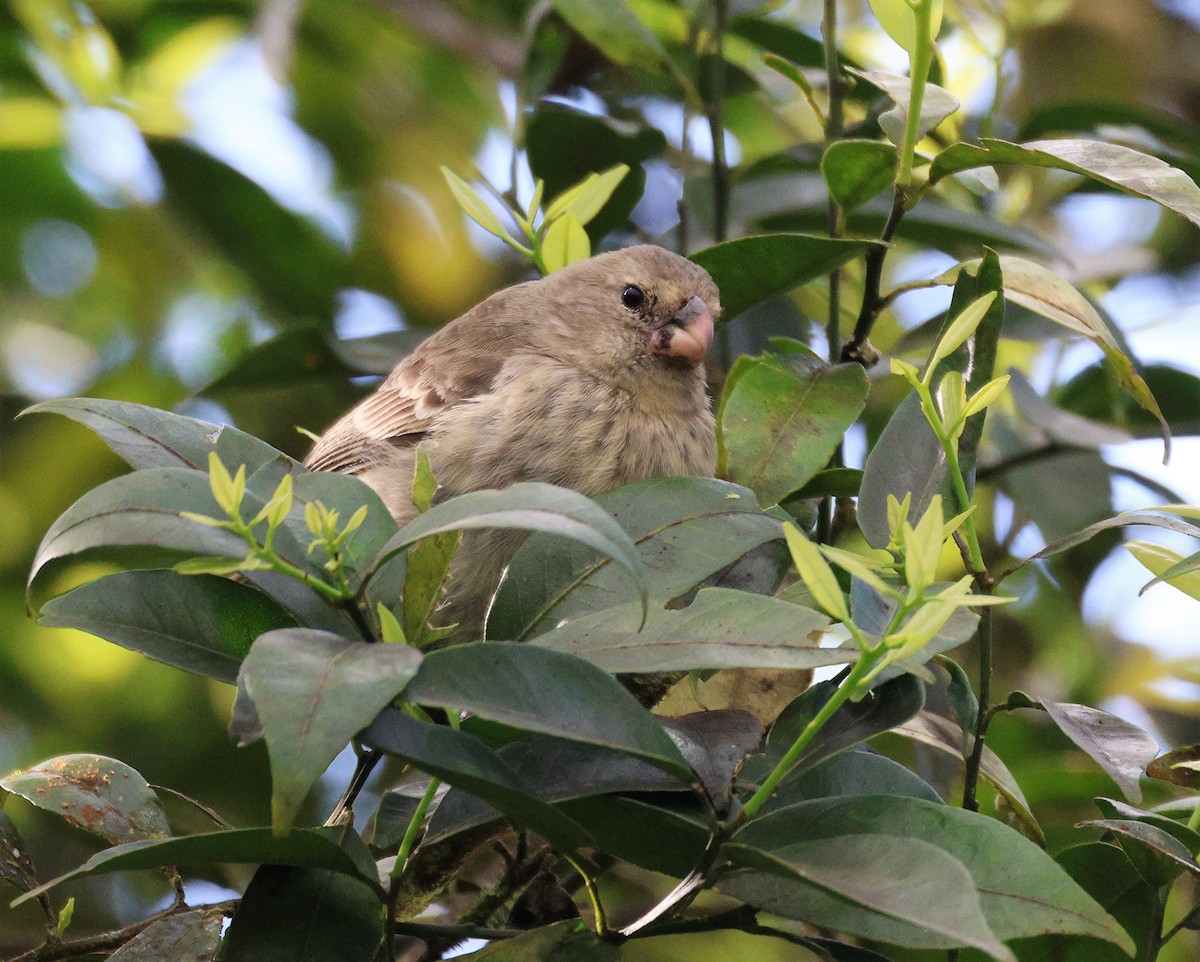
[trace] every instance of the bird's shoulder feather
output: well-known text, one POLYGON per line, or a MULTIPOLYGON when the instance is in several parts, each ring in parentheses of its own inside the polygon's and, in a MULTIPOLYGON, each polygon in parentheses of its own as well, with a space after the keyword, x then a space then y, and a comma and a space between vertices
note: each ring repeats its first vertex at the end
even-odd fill
POLYGON ((459 403, 488 392, 508 357, 525 348, 527 324, 520 308, 523 284, 497 293, 433 334, 401 361, 374 393, 366 398, 328 429, 304 461, 309 469, 357 473, 388 457, 396 448, 414 447, 435 425, 440 416, 459 403))

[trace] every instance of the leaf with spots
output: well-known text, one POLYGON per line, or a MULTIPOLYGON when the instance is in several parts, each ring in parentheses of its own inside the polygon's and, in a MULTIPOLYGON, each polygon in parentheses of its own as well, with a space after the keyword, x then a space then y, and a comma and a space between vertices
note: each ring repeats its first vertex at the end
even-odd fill
POLYGON ((69 823, 101 837, 115 845, 135 841, 161 839, 171 835, 165 813, 157 796, 138 772, 122 762, 99 755, 73 754, 52 758, 32 767, 0 779, 0 787, 24 798, 37 807, 65 818, 69 823))
POLYGON ((17 827, 4 812, 0 810, 0 881, 8 882, 22 891, 28 891, 37 886, 37 881, 34 870, 17 827))
POLYGON ((174 962, 211 962, 220 946, 224 912, 218 908, 203 908, 170 916, 152 924, 110 956, 108 962, 157 962, 168 959, 174 962))

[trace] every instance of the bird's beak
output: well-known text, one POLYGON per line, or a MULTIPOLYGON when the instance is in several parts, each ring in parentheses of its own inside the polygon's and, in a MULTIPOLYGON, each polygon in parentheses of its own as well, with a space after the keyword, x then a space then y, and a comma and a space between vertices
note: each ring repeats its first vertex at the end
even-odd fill
POLYGON ((667 324, 655 332, 651 346, 652 351, 663 355, 682 358, 692 363, 699 363, 710 349, 714 338, 714 321, 711 313, 704 301, 698 296, 692 296, 667 324))

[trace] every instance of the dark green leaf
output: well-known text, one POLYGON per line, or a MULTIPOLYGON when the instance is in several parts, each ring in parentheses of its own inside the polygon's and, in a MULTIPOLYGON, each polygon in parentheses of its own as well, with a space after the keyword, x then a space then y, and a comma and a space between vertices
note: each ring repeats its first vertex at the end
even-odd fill
POLYGON ((241 354, 235 364, 197 392, 202 395, 216 397, 231 391, 266 391, 282 387, 293 387, 298 383, 316 383, 329 380, 341 382, 362 372, 345 362, 333 348, 325 331, 313 324, 299 324, 287 328, 281 333, 241 354))
POLYGON ((848 468, 830 468, 819 472, 788 500, 828 497, 858 497, 863 478, 863 470, 848 468))
POLYGON ((478 960, 482 962, 617 962, 622 953, 616 944, 601 939, 593 932, 580 926, 579 922, 570 920, 555 923, 520 935, 510 939, 495 941, 483 949, 460 958, 478 960))
POLYGON ((593 501, 572 490, 538 482, 522 482, 501 490, 482 490, 456 497, 435 506, 409 523, 387 542, 367 574, 368 579, 391 558, 423 538, 445 532, 481 528, 508 528, 546 533, 572 539, 611 559, 637 585, 644 609, 648 602, 644 563, 636 547, 618 523, 593 501))
POLYGON ((735 874, 718 883, 719 890, 771 912, 862 937, 913 948, 949 948, 972 945, 1003 961, 1014 958, 989 928, 981 908, 981 898, 965 865, 941 848, 922 840, 885 834, 849 834, 812 841, 789 841, 786 845, 760 850, 737 840, 725 848, 734 859, 759 869, 758 873, 735 874), (781 881, 761 871, 784 877, 781 881))
POLYGON ((562 803, 559 808, 587 827, 598 850, 638 866, 678 878, 686 877, 695 867, 705 851, 711 835, 705 813, 693 803, 669 806, 658 799, 653 803, 638 798, 608 795, 578 799, 562 803))
POLYGON ((252 828, 193 835, 179 838, 126 843, 99 852, 81 866, 23 895, 17 902, 31 899, 68 880, 88 875, 175 866, 234 864, 265 864, 307 866, 325 868, 359 879, 381 892, 374 863, 357 835, 342 842, 346 830, 339 828, 298 829, 282 837, 276 836, 267 828, 252 828))
POLYGON ((383 914, 378 893, 357 879, 325 869, 266 864, 258 869, 246 890, 232 919, 221 956, 222 962, 370 962, 374 959, 383 935, 383 914))
POLYGON ((346 285, 347 255, 306 219, 284 208, 253 181, 181 139, 155 138, 152 151, 166 182, 166 198, 185 222, 197 225, 227 259, 247 276, 268 301, 296 317, 332 316, 336 291, 346 285))
POLYGON ((38 885, 31 861, 18 829, 8 816, 0 809, 0 881, 7 882, 23 892, 31 890, 38 885))
POLYGON ((1141 800, 1140 778, 1158 753, 1157 741, 1141 728, 1106 712, 1083 705, 1042 701, 1042 707, 1059 728, 1080 748, 1093 758, 1115 781, 1128 798, 1136 802, 1141 800))
POLYGON ((734 837, 735 842, 769 851, 774 845, 820 840, 848 834, 880 834, 920 840, 940 847, 964 864, 974 880, 989 927, 1002 941, 1046 933, 1070 933, 1095 936, 1122 946, 1133 947, 1120 927, 1038 846, 998 820, 950 806, 904 797, 865 796, 854 798, 819 799, 790 806, 748 822, 734 837))
MULTIPOLYGON (((534 830, 561 851, 570 852, 593 843, 587 832, 576 822, 540 799, 538 786, 529 784, 496 753, 474 736, 445 727, 419 721, 398 710, 386 709, 360 736, 364 743, 405 759, 421 770, 482 799, 511 818, 516 824, 534 830)), ((488 818, 473 811, 471 817, 488 818)))
POLYGON ((1111 819, 1129 819, 1146 823, 1166 832, 1183 845, 1192 856, 1200 855, 1200 833, 1180 822, 1165 815, 1139 809, 1119 801, 1105 798, 1096 798, 1095 802, 1105 817, 1111 819))
POLYGON ((938 656, 935 660, 938 665, 948 673, 947 700, 959 725, 964 731, 973 730, 978 720, 979 702, 967 673, 956 661, 944 656, 938 656))
POLYGON ((802 32, 788 23, 778 19, 745 15, 732 17, 729 21, 727 28, 730 33, 750 41, 768 51, 802 66, 824 68, 824 49, 820 40, 802 32))
MULTIPOLYGON (((1184 869, 1200 877, 1200 866, 1187 847, 1163 829, 1153 825, 1130 819, 1096 819, 1078 822, 1076 828, 1096 828, 1128 838, 1147 848, 1161 859, 1166 860, 1174 867, 1184 869)), ((1169 883, 1173 877, 1173 873, 1163 873, 1158 879, 1150 880, 1158 885, 1169 883)))
POLYGON ((663 723, 700 780, 707 794, 719 811, 727 809, 733 780, 748 755, 760 747, 763 736, 762 723, 750 712, 737 709, 724 709, 698 712, 672 719, 664 719, 663 723))
POLYGON ((863 409, 869 386, 861 364, 828 365, 814 356, 799 354, 780 356, 766 354, 756 358, 740 358, 731 374, 718 413, 719 471, 737 483, 750 487, 764 503, 776 503, 806 485, 825 465, 863 409))
MULTIPOLYGON (((924 685, 913 676, 905 674, 878 686, 859 702, 847 702, 839 708, 820 730, 791 770, 793 774, 802 772, 846 749, 905 722, 919 712, 924 702, 924 685)), ((780 715, 769 732, 766 745, 768 762, 772 767, 780 762, 804 729, 833 694, 837 686, 831 682, 822 682, 813 686, 790 703, 780 715)))
POLYGON ((610 748, 644 759, 689 781, 690 769, 658 721, 611 676, 583 659, 529 645, 494 642, 455 646, 428 654, 405 696, 419 704, 462 710, 521 729, 610 748))
POLYGON ((108 957, 110 962, 208 962, 212 962, 220 948, 224 914, 223 910, 207 908, 176 914, 152 924, 108 957))
POLYGON ((241 464, 246 464, 248 473, 283 455, 268 444, 227 425, 220 426, 139 404, 98 398, 67 398, 42 402, 27 409, 23 414, 56 413, 79 422, 97 434, 116 453, 135 469, 158 467, 191 468, 207 472, 209 452, 215 451, 226 466, 234 470, 241 464))
POLYGON ((349 642, 334 634, 295 627, 270 632, 257 639, 243 663, 238 677, 254 704, 270 754, 272 778, 272 824, 278 832, 286 832, 312 784, 358 731, 366 727, 389 702, 400 694, 416 672, 422 658, 416 650, 401 645, 349 642))
MULTIPOLYGON (((917 716, 895 729, 895 733, 941 752, 953 758, 961 765, 971 750, 971 740, 956 723, 928 711, 922 711, 917 716)), ((979 774, 997 789, 1018 818, 1029 836, 1044 844, 1044 836, 1020 787, 999 756, 985 744, 979 774)))
POLYGON ((820 635, 828 625, 828 618, 816 611, 773 598, 729 589, 702 589, 690 606, 679 610, 655 608, 639 632, 640 610, 636 605, 619 606, 577 618, 532 640, 539 647, 575 655, 613 673, 642 673, 729 668, 810 668, 843 663, 856 657, 853 652, 819 646, 820 635))
POLYGON ((268 631, 295 626, 295 619, 271 599, 247 585, 209 575, 185 576, 169 570, 116 572, 49 601, 41 610, 38 622, 44 626, 77 628, 175 667, 232 684, 236 679, 238 668, 255 638, 268 631))
POLYGON ((642 22, 624 0, 551 0, 555 9, 571 27, 613 62, 623 66, 636 66, 651 69, 666 61, 666 54, 658 40, 648 27, 642 22))
MULTIPOLYGON (((1137 958, 1142 958, 1156 920, 1159 896, 1137 873, 1123 851, 1115 845, 1093 842, 1069 848, 1058 854, 1056 860, 1078 885, 1082 888, 1119 922, 1133 941, 1137 958)), ((1021 962, 1129 962, 1130 951, 1095 938, 1057 935, 1018 941, 1013 946, 1021 962)))
MULTIPOLYGON (((865 795, 893 795, 919 798, 942 804, 942 799, 930 785, 902 765, 865 747, 859 746, 838 753, 782 783, 772 803, 777 809, 804 800, 840 796, 865 795)), ((754 782, 765 776, 769 770, 768 760, 764 757, 751 759, 744 768, 741 777, 743 781, 754 782)))
POLYGON ((1073 100, 1048 103, 1032 109, 1022 120, 1019 139, 1026 140, 1057 132, 1092 130, 1107 126, 1137 126, 1167 142, 1177 144, 1191 154, 1200 154, 1200 139, 1194 126, 1169 113, 1155 109, 1143 103, 1127 103, 1114 100, 1073 100))
POLYGON ((532 174, 546 182, 545 195, 550 199, 592 173, 599 173, 617 164, 626 164, 631 168, 598 215, 585 225, 594 245, 609 232, 624 223, 642 195, 645 184, 645 175, 641 163, 664 152, 667 145, 665 135, 652 127, 636 127, 553 103, 543 102, 529 120, 524 141, 532 174))
POLYGON ((32 804, 114 844, 167 837, 170 833, 165 813, 157 796, 138 772, 122 762, 102 756, 87 754, 72 754, 53 758, 0 779, 0 787, 24 798, 32 804))
MULTIPOLYGON (((175 468, 150 468, 112 479, 87 492, 58 518, 43 538, 28 577, 31 590, 41 570, 52 561, 95 548, 123 546, 146 546, 198 555, 240 558, 246 554, 246 543, 228 530, 206 526, 180 516, 185 511, 209 516, 224 517, 212 497, 207 475, 196 470, 175 468)), ((279 529, 274 545, 276 552, 293 563, 308 568, 305 552, 287 530, 279 529)), ((248 492, 242 506, 244 515, 252 517, 263 504, 248 492)))
POLYGON ((1025 376, 1018 369, 1010 368, 1007 372, 1010 378, 1009 387, 1013 400, 1022 416, 1032 424, 1041 429, 1049 439, 1073 447, 1099 448, 1105 445, 1123 443, 1132 439, 1127 431, 1105 423, 1086 418, 1062 409, 1036 391, 1025 376))
POLYGON ((754 305, 789 291, 829 272, 866 251, 871 244, 862 241, 842 240, 797 233, 775 233, 744 237, 718 244, 691 255, 691 259, 707 270, 716 282, 721 293, 722 315, 725 320, 732 319, 754 305))
MULTIPOLYGON (((499 748, 495 754, 543 801, 553 803, 619 792, 679 792, 685 788, 678 779, 644 761, 612 750, 542 735, 533 735, 499 748)), ((482 798, 471 795, 467 789, 453 789, 440 801, 422 844, 431 844, 464 830, 500 817, 500 813, 482 798)), ((391 831, 402 833, 405 826, 397 823, 391 831)), ((696 762, 685 750, 685 757, 696 762)))
MULTIPOLYGON (((755 549, 782 537, 779 521, 761 511, 750 490, 711 478, 663 478, 632 484, 600 496, 595 500, 629 532, 644 563, 649 596, 664 601, 685 595, 701 583, 755 549)), ((488 618, 487 637, 505 640, 521 640, 567 620, 609 608, 623 597, 627 575, 609 559, 574 541, 534 533, 515 554, 488 618)))
MULTIPOLYGON (((1053 249, 1046 241, 1029 231, 1006 223, 989 215, 954 207, 927 196, 919 205, 905 215, 896 232, 896 237, 923 244, 956 256, 974 256, 982 244, 1002 249, 1051 254, 1053 249)), ((811 202, 799 208, 763 216, 756 223, 761 229, 781 231, 817 231, 826 227, 828 214, 823 197, 819 203, 811 202)), ((848 213, 847 228, 851 235, 877 236, 887 220, 892 204, 891 199, 879 197, 848 213)))
POLYGON ((939 153, 930 169, 930 179, 935 182, 945 176, 962 170, 998 164, 1018 164, 1059 169, 1077 173, 1124 192, 1153 200, 1200 226, 1200 189, 1186 174, 1157 158, 1127 147, 1091 140, 1038 140, 1019 145, 983 137, 979 146, 964 143, 954 144, 939 153))
POLYGON ((821 170, 833 199, 844 208, 851 209, 860 206, 889 187, 895 178, 897 162, 897 152, 895 146, 880 141, 847 139, 833 142, 827 149, 821 160, 821 170))

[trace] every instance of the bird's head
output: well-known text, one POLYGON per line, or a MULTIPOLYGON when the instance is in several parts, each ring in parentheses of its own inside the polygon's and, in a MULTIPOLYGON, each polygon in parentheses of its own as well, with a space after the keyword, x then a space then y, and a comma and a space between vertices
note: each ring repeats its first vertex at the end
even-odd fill
POLYGON ((720 311, 719 292, 710 275, 702 267, 677 254, 653 245, 643 245, 603 254, 564 268, 542 281, 555 304, 552 335, 565 334, 569 342, 558 346, 594 360, 603 359, 615 368, 647 365, 685 370, 698 368, 710 349, 720 311))

